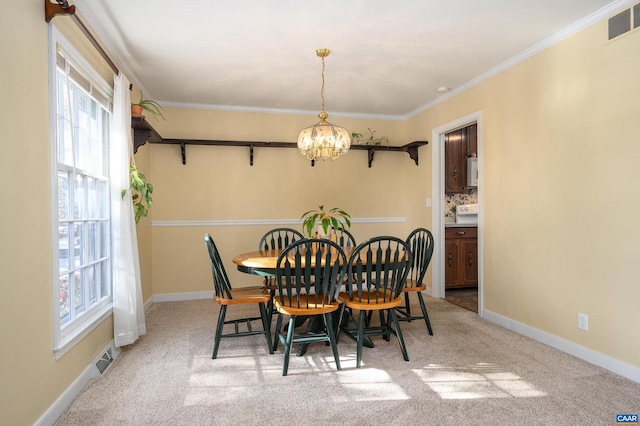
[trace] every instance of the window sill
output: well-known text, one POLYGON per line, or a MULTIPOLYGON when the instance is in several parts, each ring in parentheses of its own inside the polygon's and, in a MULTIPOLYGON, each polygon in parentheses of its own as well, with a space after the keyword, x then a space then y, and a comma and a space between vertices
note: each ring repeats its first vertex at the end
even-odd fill
POLYGON ((110 317, 111 317, 113 309, 113 305, 109 304, 94 314, 91 318, 86 321, 85 326, 78 329, 61 339, 53 349, 54 356, 55 360, 58 360, 74 347, 103 322, 110 317))

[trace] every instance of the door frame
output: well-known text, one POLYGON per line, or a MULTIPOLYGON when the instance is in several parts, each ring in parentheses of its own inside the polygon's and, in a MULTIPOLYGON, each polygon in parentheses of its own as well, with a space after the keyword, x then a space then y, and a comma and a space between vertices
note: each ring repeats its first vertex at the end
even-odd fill
POLYGON ((482 318, 483 314, 483 231, 482 223, 483 213, 483 190, 482 186, 483 180, 483 170, 482 109, 432 129, 432 136, 433 145, 432 154, 432 222, 434 238, 434 253, 432 259, 432 296, 438 298, 445 298, 445 263, 444 212, 444 188, 445 184, 444 172, 445 168, 444 143, 445 134, 477 122, 478 164, 478 200, 479 204, 478 225, 478 313, 482 318))

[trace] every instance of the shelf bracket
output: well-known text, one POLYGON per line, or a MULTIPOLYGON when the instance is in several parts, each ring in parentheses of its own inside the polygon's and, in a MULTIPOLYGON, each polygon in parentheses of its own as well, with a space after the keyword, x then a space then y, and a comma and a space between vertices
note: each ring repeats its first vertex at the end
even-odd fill
POLYGON ((185 165, 186 165, 186 144, 183 142, 180 143, 180 144, 182 160, 182 164, 185 165))
POLYGON ((417 166, 419 162, 418 151, 418 146, 409 146, 406 148, 408 155, 409 153, 410 158, 414 160, 416 165, 417 166))
POLYGON ((253 166, 254 154, 254 146, 252 143, 250 146, 249 144, 250 152, 250 166, 253 166))
POLYGON ((138 148, 146 143, 148 138, 151 136, 152 131, 147 129, 136 129, 134 132, 134 154, 137 152, 138 148))
POLYGON ((374 148, 369 148, 367 149, 368 153, 368 167, 371 169, 373 160, 374 160, 375 150, 374 148))

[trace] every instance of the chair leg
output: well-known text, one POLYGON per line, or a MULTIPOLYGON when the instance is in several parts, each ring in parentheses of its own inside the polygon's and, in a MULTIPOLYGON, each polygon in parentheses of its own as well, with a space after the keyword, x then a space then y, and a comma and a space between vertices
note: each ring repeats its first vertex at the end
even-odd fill
POLYGON ((225 316, 226 315, 227 305, 221 305, 214 341, 214 347, 212 355, 212 359, 217 359, 217 353, 219 348, 221 337, 223 331, 225 316))
POLYGON ((273 343, 273 351, 277 350, 279 337, 280 335, 282 324, 282 314, 278 313, 278 317, 276 323, 275 333, 273 343))
POLYGON ((410 321, 411 323, 411 317, 410 304, 409 293, 407 292, 404 293, 405 299, 405 308, 409 323, 410 321))
POLYGON ((267 341, 270 355, 274 353, 273 345, 270 330, 270 318, 267 317, 267 311, 264 303, 259 303, 259 305, 263 327, 267 341))
POLYGON ((418 299, 420 304, 424 320, 425 320, 429 334, 429 335, 433 335, 433 331, 430 322, 421 292, 417 292, 418 299))
MULTIPOLYGON (((384 329, 385 327, 389 327, 389 322, 390 318, 385 318, 385 311, 383 310, 379 310, 380 323, 380 327, 384 329)), ((384 335, 383 334, 383 338, 386 342, 390 341, 390 334, 392 333, 388 333, 384 335)))
POLYGON ((335 335, 336 343, 339 339, 341 329, 343 325, 343 320, 345 312, 345 304, 343 303, 342 302, 338 311, 338 321, 335 335))
MULTIPOLYGON (((285 346, 285 352, 283 370, 283 376, 286 376, 288 371, 288 367, 291 349, 293 337, 294 332, 295 316, 291 316, 289 323, 289 326, 287 332, 287 336, 285 342, 283 342, 283 346, 285 346)), ((280 321, 281 314, 279 314, 279 319, 280 321)))
POLYGON ((367 311, 360 311, 358 324, 357 339, 357 363, 356 367, 360 369, 361 363, 362 349, 364 337, 364 329, 365 317, 367 317, 367 311))
POLYGON ((405 361, 409 361, 409 360, 405 344, 398 319, 395 309, 389 309, 389 314, 393 320, 394 325, 395 329, 395 333, 399 343, 405 361))
POLYGON ((271 289, 273 290, 270 290, 270 298, 267 306, 268 308, 268 312, 269 318, 271 318, 274 312, 274 306, 273 299, 275 296, 275 289, 271 289))
POLYGON ((339 357, 336 338, 334 332, 332 314, 333 316, 333 312, 331 313, 324 314, 325 324, 325 328, 326 328, 330 344, 332 348, 333 353, 336 364, 337 370, 341 370, 340 360, 339 357))

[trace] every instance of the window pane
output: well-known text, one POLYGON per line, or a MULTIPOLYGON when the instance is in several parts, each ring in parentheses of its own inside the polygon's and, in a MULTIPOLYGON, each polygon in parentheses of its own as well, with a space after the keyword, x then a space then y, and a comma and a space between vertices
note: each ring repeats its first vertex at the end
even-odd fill
POLYGON ((92 265, 87 268, 85 277, 86 277, 86 287, 88 290, 89 294, 88 294, 90 306, 97 302, 97 289, 96 285, 97 283, 95 274, 96 272, 96 267, 92 265))
POLYGON ((100 248, 99 257, 102 259, 109 257, 110 253, 109 235, 110 231, 110 223, 107 221, 100 221, 100 248))
POLYGON ((97 259, 97 245, 99 242, 99 235, 97 235, 97 223, 93 221, 87 223, 88 229, 88 238, 87 245, 88 257, 87 262, 94 262, 99 259, 97 259))
POLYGON ((87 198, 88 218, 98 218, 98 213, 97 209, 98 207, 98 200, 96 190, 96 179, 89 177, 87 179, 87 190, 88 188, 87 198))
POLYGON ((74 203, 74 218, 81 219, 85 217, 85 212, 84 205, 85 207, 84 184, 84 179, 82 175, 77 175, 75 180, 74 203))
POLYGON ((69 302, 69 275, 65 275, 60 277, 58 285, 59 291, 59 299, 60 321, 61 325, 65 324, 69 319, 69 313, 70 309, 69 302))
POLYGON ((69 219, 69 177, 67 172, 63 171, 58 171, 58 188, 57 186, 58 194, 58 220, 63 221, 69 219))
POLYGON ((74 307, 73 312, 73 316, 76 317, 81 313, 85 311, 86 307, 84 301, 84 296, 85 292, 83 286, 83 281, 82 276, 85 270, 82 270, 73 272, 73 303, 74 307))
POLYGON ((58 244, 59 252, 59 273, 65 273, 69 271, 69 224, 62 224, 58 226, 59 232, 59 246, 58 244))
POLYGON ((76 269, 81 267, 84 263, 84 258, 85 258, 82 245, 83 242, 84 228, 82 223, 75 223, 73 226, 74 233, 73 231, 74 257, 74 268, 76 269))

